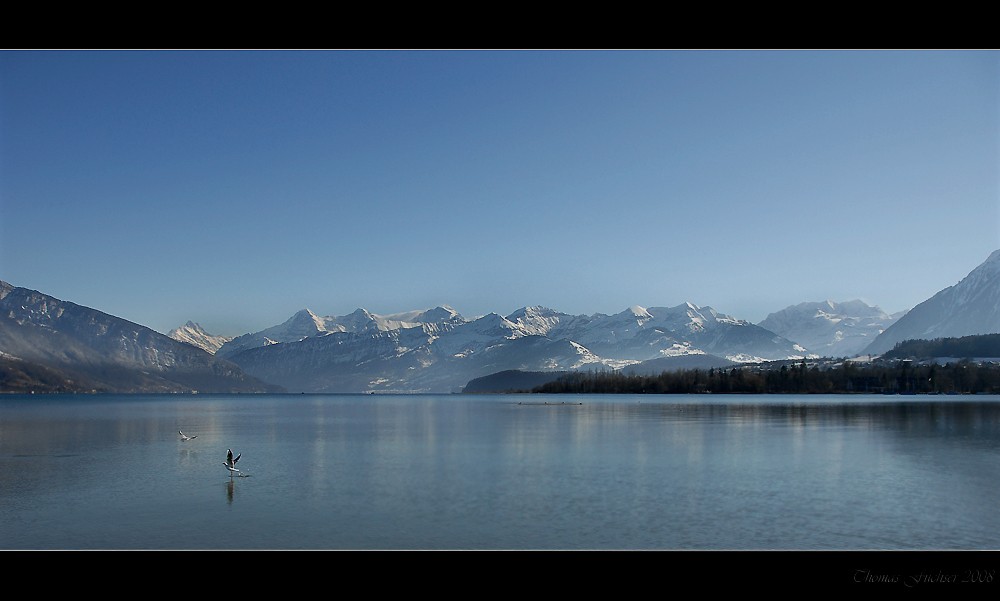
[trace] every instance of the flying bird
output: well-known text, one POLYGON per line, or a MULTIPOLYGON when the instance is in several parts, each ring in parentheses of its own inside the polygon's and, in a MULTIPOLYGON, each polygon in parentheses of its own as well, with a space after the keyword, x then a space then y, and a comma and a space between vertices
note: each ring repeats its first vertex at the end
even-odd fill
POLYGON ((197 436, 197 435, 193 436, 189 436, 185 435, 182 431, 178 431, 182 441, 188 441, 198 437, 197 436))
POLYGON ((241 472, 234 466, 239 460, 241 456, 241 453, 236 455, 234 459, 231 449, 227 449, 227 458, 224 464, 230 472, 231 476, 235 473, 241 472))

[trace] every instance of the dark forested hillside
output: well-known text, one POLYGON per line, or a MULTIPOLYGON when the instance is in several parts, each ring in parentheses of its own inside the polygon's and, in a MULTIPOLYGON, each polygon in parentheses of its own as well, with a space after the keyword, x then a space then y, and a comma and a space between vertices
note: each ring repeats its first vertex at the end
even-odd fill
POLYGON ((574 372, 532 390, 537 393, 559 393, 692 394, 696 393, 805 394, 877 393, 896 394, 973 394, 977 393, 1000 394, 1000 365, 993 363, 980 363, 964 360, 941 365, 933 363, 918 364, 908 359, 867 365, 845 362, 822 367, 804 362, 745 366, 728 369, 690 370, 664 372, 657 376, 626 375, 619 372, 574 372))
POLYGON ((466 386, 462 391, 466 393, 526 392, 531 390, 535 387, 553 380, 568 373, 567 371, 548 372, 513 370, 506 370, 501 372, 473 379, 466 386))
POLYGON ((917 359, 937 357, 966 358, 991 358, 1000 357, 1000 333, 947 338, 939 338, 931 340, 908 340, 897 343, 894 348, 883 355, 884 359, 901 359, 910 358, 917 359))

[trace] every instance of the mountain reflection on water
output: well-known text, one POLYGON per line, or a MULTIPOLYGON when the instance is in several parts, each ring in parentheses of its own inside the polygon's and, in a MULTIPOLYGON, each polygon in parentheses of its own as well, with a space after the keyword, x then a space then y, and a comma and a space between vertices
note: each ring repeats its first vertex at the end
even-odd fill
POLYGON ((9 549, 563 549, 1000 549, 1000 518, 995 510, 995 484, 1000 476, 1000 397, 728 395, 249 395, 71 396, 57 397, 10 396, 0 399, 0 544, 9 549), (231 477, 223 464, 227 448, 240 449, 246 478, 231 477), (177 430, 199 438, 180 442, 177 430))

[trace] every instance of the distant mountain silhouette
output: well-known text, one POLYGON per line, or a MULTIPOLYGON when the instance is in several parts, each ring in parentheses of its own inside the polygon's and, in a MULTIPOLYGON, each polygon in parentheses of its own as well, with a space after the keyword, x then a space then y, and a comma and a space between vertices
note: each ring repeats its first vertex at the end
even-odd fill
POLYGON ((468 393, 528 392, 537 386, 552 381, 569 372, 560 371, 537 372, 514 370, 507 370, 471 380, 462 391, 468 393))
POLYGON ((811 353, 825 357, 852 357, 862 352, 875 338, 899 319, 905 312, 891 315, 860 300, 837 302, 827 300, 818 302, 804 302, 770 314, 759 325, 803 346, 811 353))

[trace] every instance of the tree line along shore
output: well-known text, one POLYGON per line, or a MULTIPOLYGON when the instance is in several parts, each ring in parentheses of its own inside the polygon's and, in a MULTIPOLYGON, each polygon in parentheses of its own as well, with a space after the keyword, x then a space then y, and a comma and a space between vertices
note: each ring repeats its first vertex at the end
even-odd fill
POLYGON ((847 361, 829 365, 822 365, 805 361, 775 365, 759 365, 721 368, 666 371, 656 375, 627 374, 615 371, 577 372, 566 374, 553 381, 534 387, 532 393, 697 394, 701 393, 792 394, 1000 394, 1000 364, 963 360, 940 364, 902 360, 865 365, 847 361))

